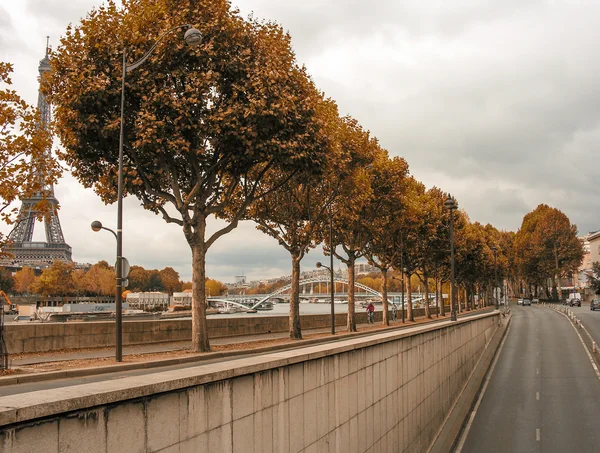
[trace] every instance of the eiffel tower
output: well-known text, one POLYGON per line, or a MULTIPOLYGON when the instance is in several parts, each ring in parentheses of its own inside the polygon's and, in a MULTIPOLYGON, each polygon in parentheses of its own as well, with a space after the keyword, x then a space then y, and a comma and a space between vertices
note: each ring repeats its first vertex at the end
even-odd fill
MULTIPOLYGON (((21 201, 21 205, 15 228, 8 236, 9 244, 5 247, 5 251, 13 255, 2 260, 4 264, 10 267, 21 267, 25 266, 46 267, 56 260, 61 261, 72 261, 71 255, 72 251, 70 246, 65 242, 57 212, 58 202, 54 195, 54 186, 45 187, 45 194, 38 193, 31 197, 21 201), (46 242, 32 242, 33 235, 38 213, 36 206, 42 199, 51 205, 50 213, 44 217, 46 242)), ((41 116, 40 127, 48 127, 51 117, 51 108, 40 88, 38 95, 38 106, 41 116)), ((41 78, 51 70, 49 59, 49 47, 47 43, 45 56, 40 62, 38 70, 41 78)), ((47 148, 46 152, 49 157, 52 150, 47 148)))

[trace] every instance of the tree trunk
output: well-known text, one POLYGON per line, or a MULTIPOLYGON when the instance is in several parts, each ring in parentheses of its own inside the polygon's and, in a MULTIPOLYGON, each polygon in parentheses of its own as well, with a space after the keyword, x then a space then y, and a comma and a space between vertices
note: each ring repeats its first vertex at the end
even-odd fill
POLYGON ((383 307, 382 321, 383 325, 389 325, 388 309, 387 296, 387 283, 388 277, 387 275, 388 269, 381 269, 382 281, 382 309, 383 307))
POLYGON ((428 285, 428 278, 427 274, 424 274, 425 298, 425 314, 428 319, 432 318, 430 311, 428 296, 429 296, 428 285))
POLYGON ((414 316, 412 306, 412 291, 410 283, 410 273, 405 273, 408 283, 406 287, 407 299, 407 319, 412 322, 414 322, 414 316))
POLYGON ((299 309, 299 297, 300 287, 299 283, 300 279, 300 263, 301 259, 300 254, 296 254, 292 253, 292 268, 291 287, 290 302, 289 325, 289 331, 290 339, 294 340, 298 340, 302 339, 301 327, 299 309))
POLYGON ((355 313, 355 260, 354 256, 350 256, 347 263, 348 273, 348 303, 347 326, 347 332, 356 332, 357 330, 356 326, 355 313))
POLYGON ((192 253, 192 350, 195 352, 209 352, 210 348, 206 318, 206 297, 205 290, 206 284, 205 263, 206 251, 204 241, 204 236, 205 220, 200 227, 203 230, 197 234, 201 239, 195 244, 191 245, 192 253))

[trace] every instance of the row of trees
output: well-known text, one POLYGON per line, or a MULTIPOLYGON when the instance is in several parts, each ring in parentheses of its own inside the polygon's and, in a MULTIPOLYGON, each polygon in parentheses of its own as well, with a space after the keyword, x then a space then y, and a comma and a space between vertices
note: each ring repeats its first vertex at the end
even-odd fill
MULTIPOLYGON (((123 0, 121 8, 111 1, 90 13, 80 24, 68 28, 51 60, 52 74, 43 84, 55 109, 55 129, 64 147, 62 157, 85 187, 92 187, 106 203, 116 201, 121 83, 121 70, 116 53, 126 47, 132 60, 143 54, 159 34, 177 24, 194 23, 203 35, 203 44, 190 50, 174 39, 161 40, 154 58, 128 76, 126 85, 124 182, 126 194, 136 196, 144 207, 162 216, 165 221, 180 225, 192 252, 193 298, 192 316, 193 348, 198 351, 210 350, 206 320, 205 255, 213 243, 245 220, 252 220, 291 254, 292 290, 290 309, 290 338, 302 339, 299 311, 300 264, 307 251, 332 239, 334 255, 348 266, 349 282, 348 331, 356 330, 354 315, 354 262, 363 256, 380 270, 385 301, 390 270, 406 268, 406 279, 416 275, 427 288, 432 280, 438 288, 449 276, 449 213, 443 206, 449 194, 436 187, 428 189, 410 175, 406 160, 391 156, 354 118, 339 115, 336 104, 317 89, 304 68, 297 63, 288 36, 278 24, 243 18, 224 1, 123 0), (224 227, 207 236, 206 221, 211 215, 226 220, 224 227)), ((513 271, 513 278, 531 278, 522 272, 520 248, 513 246, 517 236, 470 220, 464 211, 455 212, 457 280, 472 301, 474 295, 490 291, 494 276, 494 248, 501 276, 513 271)), ((565 251, 557 246, 558 263, 552 270, 556 274, 568 265, 559 255, 565 251)), ((387 303, 382 322, 388 323, 387 303)), ((409 301, 409 320, 413 317, 409 301)))
MULTIPOLYGON (((23 294, 37 294, 45 296, 63 296, 67 295, 90 296, 115 296, 115 269, 105 261, 101 261, 91 266, 87 269, 76 269, 73 263, 68 263, 57 261, 42 271, 41 275, 36 276, 33 269, 25 267, 20 270, 12 277, 9 272, 3 269, 0 273, 0 289, 23 294)), ((191 287, 191 283, 184 283, 179 279, 179 275, 172 267, 166 267, 161 270, 147 270, 140 266, 131 266, 128 290, 134 292, 155 291, 166 292, 170 294, 191 287)))

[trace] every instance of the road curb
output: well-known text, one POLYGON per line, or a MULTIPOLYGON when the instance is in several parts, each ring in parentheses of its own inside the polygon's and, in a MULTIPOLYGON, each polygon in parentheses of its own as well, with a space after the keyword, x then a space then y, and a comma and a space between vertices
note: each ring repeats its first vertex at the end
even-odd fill
POLYGON ((19 374, 0 378, 0 388, 3 386, 70 378, 88 376, 140 369, 146 369, 198 362, 199 365, 208 360, 231 357, 237 357, 252 354, 262 354, 289 349, 295 349, 333 341, 337 341, 376 334, 393 330, 399 330, 425 324, 447 321, 450 317, 442 317, 431 321, 416 323, 395 325, 375 330, 340 334, 321 338, 301 340, 297 343, 282 344, 251 349, 204 353, 192 356, 132 363, 111 365, 46 372, 19 374))
POLYGON ((498 352, 498 349, 508 330, 513 315, 509 315, 504 324, 499 326, 468 380, 463 387, 462 391, 446 419, 436 438, 427 452, 428 453, 447 453, 452 452, 456 445, 473 408, 476 403, 483 386, 485 379, 498 352))

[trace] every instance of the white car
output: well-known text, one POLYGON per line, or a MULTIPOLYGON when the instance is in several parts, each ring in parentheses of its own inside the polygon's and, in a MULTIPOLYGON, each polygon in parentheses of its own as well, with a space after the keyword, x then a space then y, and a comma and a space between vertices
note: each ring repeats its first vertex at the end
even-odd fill
POLYGON ((519 298, 517 302, 519 304, 517 305, 522 305, 523 303, 523 299, 521 298, 519 298))

